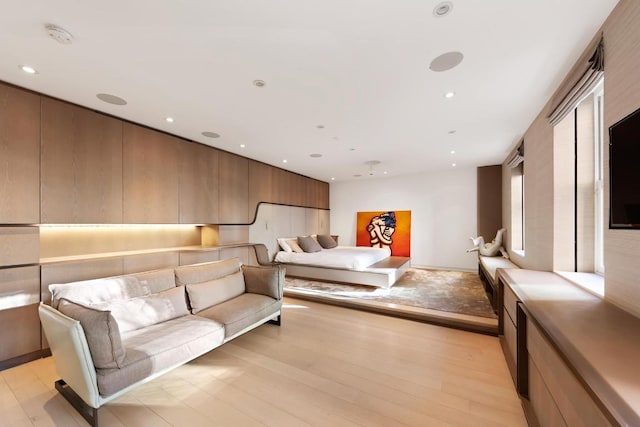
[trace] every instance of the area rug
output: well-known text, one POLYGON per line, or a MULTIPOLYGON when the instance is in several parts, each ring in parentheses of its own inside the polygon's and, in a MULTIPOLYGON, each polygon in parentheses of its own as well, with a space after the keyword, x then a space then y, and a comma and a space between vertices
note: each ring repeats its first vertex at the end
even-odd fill
POLYGON ((497 318, 486 295, 482 284, 477 273, 456 271, 434 270, 411 268, 392 288, 387 289, 368 286, 330 283, 298 278, 287 277, 285 283, 285 289, 298 290, 320 295, 338 296, 342 298, 365 300, 409 306, 489 318, 497 318))

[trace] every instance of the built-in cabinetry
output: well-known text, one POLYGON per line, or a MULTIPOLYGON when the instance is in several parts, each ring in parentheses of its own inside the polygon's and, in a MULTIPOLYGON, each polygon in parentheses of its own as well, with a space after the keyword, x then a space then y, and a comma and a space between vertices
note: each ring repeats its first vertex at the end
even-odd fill
POLYGON ((640 398, 634 389, 640 382, 640 372, 635 367, 640 357, 640 320, 628 313, 551 272, 511 269, 498 272, 501 299, 499 325, 504 354, 523 404, 530 425, 551 426, 597 426, 640 425, 640 398))
POLYGON ((41 223, 67 224, 82 223, 98 224, 109 223, 123 223, 123 187, 122 183, 123 149, 122 143, 123 125, 122 121, 79 107, 43 96, 42 100, 41 181, 41 223))
MULTIPOLYGON (((255 263, 248 231, 261 202, 329 209, 328 184, 243 157, 142 126, 0 82, 0 324, 12 326, 0 328, 0 369, 37 357, 48 347, 39 327, 36 304, 49 299, 47 284, 86 279, 214 260, 236 256, 244 263, 255 263), (177 231, 181 224, 191 228, 177 231)), ((328 234, 328 214, 312 213, 325 225, 328 234)))

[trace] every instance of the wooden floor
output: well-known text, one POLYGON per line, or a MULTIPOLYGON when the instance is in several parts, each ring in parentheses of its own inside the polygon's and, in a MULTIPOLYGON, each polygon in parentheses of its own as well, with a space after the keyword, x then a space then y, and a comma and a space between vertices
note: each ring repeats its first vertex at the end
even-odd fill
MULTIPOLYGON (((307 301, 285 298, 282 326, 264 325, 163 376, 128 393, 100 410, 102 426, 327 426, 527 426, 497 338, 418 322, 307 301)), ((53 390, 53 381, 58 379, 51 357, 0 372, 0 426, 85 426, 85 421, 53 390)))

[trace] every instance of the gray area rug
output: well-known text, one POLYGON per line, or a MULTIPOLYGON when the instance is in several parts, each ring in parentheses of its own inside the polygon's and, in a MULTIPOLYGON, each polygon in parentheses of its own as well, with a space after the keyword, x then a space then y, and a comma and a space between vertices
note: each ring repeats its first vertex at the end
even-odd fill
POLYGON ((385 289, 362 285, 337 284, 297 278, 286 278, 285 289, 300 290, 320 295, 337 296, 343 298, 356 299, 396 304, 490 318, 497 318, 486 295, 482 284, 477 273, 453 271, 418 269, 412 267, 391 289, 385 289))

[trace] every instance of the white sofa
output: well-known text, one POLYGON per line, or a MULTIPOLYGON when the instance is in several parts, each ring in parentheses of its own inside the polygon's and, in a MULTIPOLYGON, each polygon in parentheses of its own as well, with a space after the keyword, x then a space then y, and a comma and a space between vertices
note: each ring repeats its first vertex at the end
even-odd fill
POLYGON ((50 284, 51 306, 41 303, 39 309, 40 318, 61 380, 56 382, 56 388, 83 416, 91 425, 98 426, 98 408, 135 387, 185 363, 266 322, 280 324, 284 275, 284 269, 278 266, 244 266, 235 258, 226 260, 115 277, 62 284, 50 284))

